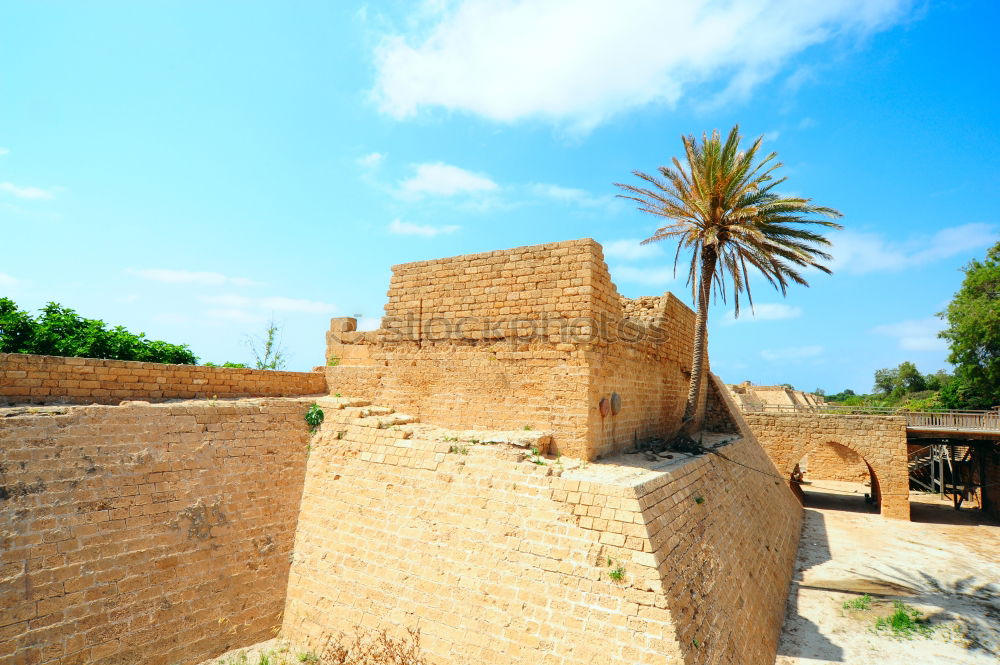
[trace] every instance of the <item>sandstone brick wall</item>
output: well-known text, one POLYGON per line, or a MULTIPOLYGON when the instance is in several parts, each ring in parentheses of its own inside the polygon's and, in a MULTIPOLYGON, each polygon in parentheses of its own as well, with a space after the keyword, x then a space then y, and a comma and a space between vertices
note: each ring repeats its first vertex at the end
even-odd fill
POLYGON ((670 434, 679 426, 691 364, 694 313, 671 295, 633 300, 621 298, 610 278, 600 245, 590 238, 395 266, 381 330, 355 333, 353 320, 333 319, 326 352, 336 366, 326 367, 330 392, 363 397, 416 414, 423 420, 450 427, 542 427, 554 430, 554 447, 564 454, 593 460, 631 446, 637 439, 670 434), (601 417, 599 403, 617 392, 623 408, 618 414, 601 417))
POLYGON ((284 603, 288 569, 303 480, 308 436, 303 417, 307 401, 274 399, 144 405, 6 409, 0 424, 0 665, 100 664, 186 665, 272 636, 284 603))
POLYGON ((124 400, 139 400, 154 401, 172 399, 310 395, 326 392, 325 375, 321 372, 291 372, 180 365, 99 359, 12 354, 0 354, 0 407, 6 403, 82 403, 115 404, 124 400))
POLYGON ((672 462, 663 470, 643 468, 634 455, 564 470, 551 458, 543 465, 533 464, 522 451, 498 445, 459 445, 411 425, 385 428, 349 409, 329 412, 309 459, 282 633, 295 643, 315 644, 323 635, 358 629, 418 627, 430 662, 540 665, 712 663, 731 665, 770 665, 774 659, 800 527, 801 508, 758 444, 749 437, 721 448, 727 459, 711 455, 672 462))
POLYGON ((857 452, 836 443, 827 443, 817 447, 805 456, 801 465, 807 480, 832 480, 848 482, 863 482, 868 481, 870 476, 866 463, 857 452))
POLYGON ((744 413, 743 417, 781 474, 787 478, 795 465, 805 456, 830 443, 838 444, 854 451, 867 463, 873 473, 872 484, 873 492, 880 496, 881 512, 884 516, 899 519, 909 519, 906 423, 904 418, 896 416, 856 416, 756 413, 744 413))

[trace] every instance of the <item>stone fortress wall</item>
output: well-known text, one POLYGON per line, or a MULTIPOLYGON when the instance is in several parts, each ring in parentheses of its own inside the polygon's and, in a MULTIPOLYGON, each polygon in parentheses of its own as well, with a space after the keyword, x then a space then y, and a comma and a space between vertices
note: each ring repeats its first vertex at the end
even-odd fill
POLYGON ((29 404, 117 404, 124 400, 162 401, 170 399, 224 398, 235 397, 300 395, 327 393, 325 377, 321 372, 292 372, 165 364, 116 360, 0 353, 0 407, 6 403, 29 404))
POLYGON ((361 406, 330 410, 309 459, 282 633, 296 643, 313 645, 330 633, 349 632, 357 625, 419 627, 425 649, 433 663, 572 664, 722 663, 744 665, 773 663, 801 525, 800 505, 742 421, 716 419, 725 457, 675 455, 675 459, 649 463, 633 456, 615 456, 594 464, 546 459, 540 463, 527 450, 548 447, 550 435, 531 432, 484 433, 478 443, 455 439, 455 431, 407 423, 384 427, 361 406), (518 435, 525 439, 520 447, 502 443, 518 435))
POLYGON ((29 409, 0 409, 0 665, 119 663, 165 665, 197 663, 226 650, 272 637, 283 609, 294 533, 299 510, 308 434, 301 416, 308 399, 180 402, 168 404, 126 403, 121 406, 36 407, 29 409))
POLYGON ((308 643, 329 630, 418 627, 432 663, 672 663, 769 664, 773 661, 799 534, 801 507, 719 381, 706 374, 704 429, 719 454, 649 459, 620 452, 647 437, 668 435, 679 427, 690 363, 693 314, 672 296, 623 300, 611 282, 597 242, 579 240, 396 267, 381 330, 357 334, 350 320, 334 320, 327 349, 340 363, 313 373, 277 373, 0 355, 0 374, 19 386, 6 402, 201 399, 161 404, 124 402, 117 406, 0 407, 0 541, 0 665, 120 664, 187 665, 275 634, 308 643), (328 419, 311 440, 302 415, 314 399, 324 407, 328 419), (476 325, 455 327, 445 318, 463 313, 476 325), (329 397, 266 397, 321 393, 329 397))
POLYGON ((636 440, 671 434, 679 428, 691 365, 694 313, 672 295, 632 300, 620 296, 610 278, 600 245, 589 238, 394 266, 381 329, 356 333, 354 319, 334 319, 327 339, 327 378, 331 391, 391 404, 425 420, 452 427, 524 428, 552 429, 554 451, 591 460, 631 447, 636 440), (616 392, 623 407, 620 412, 601 414, 599 403, 616 392))

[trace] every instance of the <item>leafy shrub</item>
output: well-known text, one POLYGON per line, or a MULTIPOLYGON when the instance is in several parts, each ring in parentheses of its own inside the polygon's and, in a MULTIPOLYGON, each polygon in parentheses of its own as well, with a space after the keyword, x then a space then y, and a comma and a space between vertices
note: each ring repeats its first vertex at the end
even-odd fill
POLYGON ((163 341, 146 339, 144 333, 133 334, 121 326, 108 329, 103 321, 83 318, 73 310, 51 302, 44 307, 37 318, 22 310, 9 298, 0 298, 0 352, 75 357, 82 357, 180 364, 196 364, 198 359, 186 345, 175 345, 163 341))
POLYGON ((322 423, 324 421, 325 415, 324 411, 314 401, 310 406, 306 412, 305 417, 306 422, 310 427, 310 431, 315 431, 322 423))

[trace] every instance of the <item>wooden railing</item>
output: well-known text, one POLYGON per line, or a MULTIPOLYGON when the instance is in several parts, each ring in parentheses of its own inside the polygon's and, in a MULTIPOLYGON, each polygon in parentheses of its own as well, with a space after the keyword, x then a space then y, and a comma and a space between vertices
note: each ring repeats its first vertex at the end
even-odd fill
POLYGON ((871 415, 894 416, 904 417, 908 428, 921 429, 934 429, 964 431, 1000 431, 1000 410, 982 411, 965 411, 953 410, 931 411, 911 411, 893 407, 819 405, 814 406, 804 405, 743 405, 743 411, 749 413, 776 413, 814 415, 818 414, 858 416, 871 415))

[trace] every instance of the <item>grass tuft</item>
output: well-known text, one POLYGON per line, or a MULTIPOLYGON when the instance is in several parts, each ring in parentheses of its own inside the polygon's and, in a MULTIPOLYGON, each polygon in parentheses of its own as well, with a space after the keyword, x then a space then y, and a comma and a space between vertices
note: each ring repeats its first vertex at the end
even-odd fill
POLYGON ((866 611, 872 609, 873 597, 867 593, 861 596, 844 602, 842 606, 844 610, 866 611))
POLYGON ((934 631, 920 611, 897 600, 893 602, 894 612, 887 617, 880 617, 876 619, 874 629, 876 633, 888 633, 895 637, 905 639, 911 639, 916 636, 930 637, 934 631))

